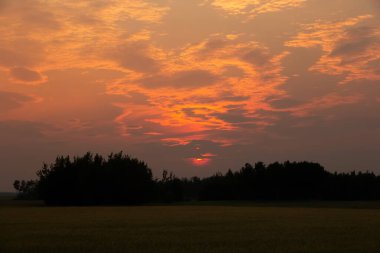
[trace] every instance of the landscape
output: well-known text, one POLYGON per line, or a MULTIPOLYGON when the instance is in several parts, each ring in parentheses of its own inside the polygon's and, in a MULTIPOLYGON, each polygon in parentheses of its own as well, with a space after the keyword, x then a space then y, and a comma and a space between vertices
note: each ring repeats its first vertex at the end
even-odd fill
POLYGON ((380 252, 380 0, 91 0, 0 0, 0 253, 95 252, 151 252, 370 253, 380 252))
POLYGON ((197 252, 378 252, 380 245, 378 238, 380 231, 380 177, 370 173, 329 173, 320 164, 307 162, 294 162, 274 163, 267 166, 260 161, 254 165, 246 164, 236 172, 229 171, 224 175, 220 173, 207 178, 178 178, 164 170, 161 179, 153 178, 152 172, 144 162, 119 152, 104 158, 100 155, 88 153, 77 157, 59 157, 49 165, 45 164, 37 171, 38 179, 33 181, 15 180, 14 185, 19 195, 2 196, 0 200, 1 252, 197 252))

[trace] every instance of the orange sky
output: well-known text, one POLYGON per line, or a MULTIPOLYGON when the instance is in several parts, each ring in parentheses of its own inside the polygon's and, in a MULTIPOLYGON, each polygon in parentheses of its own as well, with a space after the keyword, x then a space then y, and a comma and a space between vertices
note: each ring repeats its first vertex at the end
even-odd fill
POLYGON ((285 160, 310 160, 320 162, 331 170, 373 170, 380 173, 380 160, 378 144, 380 140, 380 5, 378 0, 176 0, 93 0, 89 1, 57 0, 0 0, 0 191, 10 190, 13 180, 19 178, 31 178, 44 161, 49 163, 58 155, 77 155, 89 151, 105 154, 122 150, 147 161, 158 178, 163 168, 172 171, 179 176, 204 176, 230 168, 237 169, 246 162, 285 160))

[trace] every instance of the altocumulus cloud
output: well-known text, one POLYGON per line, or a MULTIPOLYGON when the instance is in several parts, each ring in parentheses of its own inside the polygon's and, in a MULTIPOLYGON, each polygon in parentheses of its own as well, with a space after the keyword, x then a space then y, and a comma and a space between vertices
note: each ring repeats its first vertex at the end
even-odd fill
POLYGON ((158 75, 146 78, 141 80, 141 84, 146 87, 151 88, 169 87, 178 88, 197 88, 212 85, 218 80, 217 76, 205 70, 187 70, 185 71, 180 71, 175 73, 171 75, 158 75))
POLYGON ((28 103, 36 101, 35 97, 18 93, 12 92, 0 91, 0 113, 3 113, 8 111, 14 109, 21 107, 28 103))
POLYGON ((142 42, 135 42, 121 45, 113 49, 110 53, 111 58, 115 60, 121 67, 131 70, 144 73, 152 72, 156 71, 160 69, 160 63, 151 56, 149 54, 149 49, 150 49, 148 45, 142 42))
POLYGON ((41 83, 47 81, 47 77, 42 75, 40 72, 32 70, 28 68, 22 67, 16 67, 10 69, 10 75, 13 81, 18 82, 20 82, 28 84, 34 84, 41 83))

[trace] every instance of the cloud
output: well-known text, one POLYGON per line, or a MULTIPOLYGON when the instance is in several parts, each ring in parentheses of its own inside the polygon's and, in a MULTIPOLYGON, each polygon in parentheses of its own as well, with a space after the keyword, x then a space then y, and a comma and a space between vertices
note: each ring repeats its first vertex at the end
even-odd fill
POLYGON ((376 74, 380 75, 380 59, 376 59, 368 62, 368 67, 372 69, 376 74))
POLYGON ((225 38, 219 36, 215 36, 203 42, 203 44, 199 50, 198 54, 202 57, 208 57, 219 50, 225 48, 226 46, 231 45, 231 41, 225 38))
POLYGON ((47 77, 38 72, 27 68, 21 67, 17 67, 15 68, 11 68, 10 73, 12 80, 16 82, 19 82, 27 84, 36 84, 40 83, 45 82, 47 81, 47 77))
POLYGON ((378 39, 376 29, 372 27, 366 27, 360 26, 358 27, 354 27, 346 30, 344 37, 339 41, 337 41, 335 46, 329 55, 333 57, 336 56, 351 56, 363 53, 369 47, 374 43, 378 42, 378 39))
POLYGON ((214 157, 219 156, 217 154, 209 153, 205 153, 200 155, 203 157, 214 157))
POLYGON ((182 71, 174 73, 171 75, 160 75, 147 78, 140 81, 143 86, 150 88, 156 88, 167 87, 189 89, 194 88, 198 88, 212 85, 218 80, 217 76, 207 71, 203 70, 189 70, 187 71, 182 71))
MULTIPOLYGON (((241 34, 237 31, 221 32, 220 25, 227 20, 211 6, 201 6, 196 3, 176 4, 170 1, 99 1, 70 1, 38 1, 31 7, 32 1, 27 1, 23 5, 16 2, 12 3, 14 11, 7 14, 3 20, 6 27, 0 28, 4 32, 6 40, 0 48, 4 48, 6 57, 0 58, 0 63, 10 72, 13 81, 28 83, 38 83, 46 80, 54 84, 56 92, 43 94, 47 97, 60 96, 71 97, 73 102, 65 108, 60 100, 51 103, 54 108, 65 115, 64 120, 72 120, 70 124, 59 121, 61 125, 70 130, 62 132, 62 136, 77 127, 80 131, 92 132, 87 126, 97 121, 86 119, 85 111, 94 106, 100 113, 97 103, 102 98, 89 90, 70 91, 65 83, 56 81, 57 70, 76 84, 89 81, 86 72, 109 70, 120 74, 113 78, 98 76, 95 80, 91 80, 93 88, 106 84, 105 93, 109 96, 108 105, 117 108, 117 116, 113 115, 106 118, 116 125, 120 135, 133 142, 147 142, 179 138, 188 141, 211 138, 218 140, 221 146, 231 142, 218 131, 232 131, 238 129, 239 121, 247 123, 245 116, 268 106, 264 99, 277 91, 279 86, 287 79, 282 73, 282 60, 287 54, 283 52, 274 53, 263 43, 257 42, 252 34, 241 34), (198 21, 203 24, 203 19, 216 18, 203 32, 194 31, 179 39, 178 34, 183 24, 193 27, 196 14, 189 12, 186 21, 181 18, 182 12, 188 12, 189 5, 202 12, 198 21), (74 77, 66 74, 65 70, 73 70, 84 73, 74 77), (36 41, 39 45, 26 48, 28 41, 36 41), (16 24, 30 22, 29 30, 16 24), (165 19, 168 13, 175 19, 180 19, 179 23, 171 19, 165 19), (34 16, 33 9, 38 14, 46 14, 44 18, 34 16), (165 40, 172 35, 175 40, 167 44, 165 40), (38 24, 51 20, 51 24, 42 25, 38 29, 38 24), (168 22, 175 24, 171 28, 161 22, 168 22), (42 73, 49 73, 49 80, 44 77, 42 73), (170 8, 175 8, 176 13, 170 12, 170 8), (32 11, 23 10, 27 6, 32 11), (215 135, 210 133, 216 131, 215 135)), ((252 17, 259 13, 272 12, 291 7, 291 3, 285 1, 277 2, 255 4, 255 13, 242 9, 238 9, 252 17)), ((46 92, 48 87, 41 87, 41 92, 46 92)), ((94 112, 94 117, 104 117, 94 112)), ((54 117, 52 108, 49 116, 54 117)), ((48 119, 55 122, 61 119, 48 119)), ((77 89, 84 89, 80 84, 77 89)))
MULTIPOLYGON (((378 130, 379 119, 376 115, 378 105, 367 106, 370 103, 350 103, 348 98, 338 98, 340 103, 347 99, 347 101, 338 106, 325 107, 321 110, 317 110, 300 118, 299 115, 290 115, 286 113, 282 113, 276 114, 279 119, 276 124, 267 127, 267 131, 277 143, 288 143, 287 149, 294 149, 295 154, 299 155, 303 152, 301 147, 308 147, 304 152, 309 152, 311 156, 317 156, 321 159, 326 159, 323 156, 332 154, 333 159, 339 152, 346 159, 348 154, 355 156, 352 161, 356 160, 360 153, 357 149, 369 148, 373 153, 372 148, 376 146, 376 140, 371 139, 379 135, 378 130), (300 140, 295 143, 291 140, 300 140)), ((319 101, 325 100, 329 100, 329 98, 319 99, 319 101)), ((333 95, 329 97, 333 100, 333 95)))
POLYGON ((265 108, 270 108, 266 99, 274 94, 283 93, 279 88, 288 78, 282 74, 282 61, 289 53, 285 51, 274 55, 268 47, 249 38, 228 34, 212 34, 207 38, 196 43, 189 44, 179 49, 171 50, 166 50, 166 54, 160 54, 160 61, 164 63, 157 74, 134 75, 110 83, 108 87, 108 94, 114 94, 123 95, 129 98, 134 93, 142 94, 149 103, 141 104, 131 104, 129 99, 122 103, 117 103, 124 111, 115 121, 119 124, 120 134, 132 141, 147 142, 160 141, 169 145, 185 145, 195 140, 214 140, 222 146, 227 146, 236 141, 236 134, 226 134, 230 131, 236 133, 240 131, 253 131, 264 128, 272 120, 257 114, 257 112, 265 108))
POLYGON ((139 104, 146 105, 150 104, 149 99, 149 97, 142 93, 137 91, 131 91, 126 94, 123 94, 127 97, 126 98, 123 102, 130 104, 138 105, 139 104))
POLYGON ((0 65, 5 66, 9 66, 20 65, 20 62, 22 66, 23 65, 25 64, 25 60, 23 56, 11 50, 3 48, 0 48, 0 65))
POLYGON ((315 99, 309 102, 302 105, 291 108, 290 110, 293 115, 303 117, 314 113, 320 111, 345 105, 355 104, 363 100, 363 96, 361 95, 341 95, 332 93, 325 96, 319 98, 315 98, 315 99))
POLYGON ((282 109, 295 107, 305 103, 305 101, 299 100, 292 98, 276 98, 274 99, 269 99, 268 101, 273 108, 275 108, 282 109))
POLYGON ((19 93, 12 92, 0 91, 0 113, 8 112, 10 110, 16 109, 22 107, 28 103, 35 102, 36 102, 36 98, 34 96, 26 95, 19 93))
POLYGON ((380 10, 380 2, 377 0, 371 0, 370 2, 377 8, 380 10))
POLYGON ((186 116, 186 117, 191 118, 197 118, 203 120, 208 120, 209 118, 207 114, 202 113, 202 111, 207 111, 207 108, 193 108, 189 107, 187 108, 183 108, 182 111, 186 116))
POLYGON ((267 64, 271 58, 271 57, 268 52, 262 49, 256 48, 246 53, 241 57, 242 59, 243 60, 253 65, 258 66, 262 66, 267 64))
MULTIPOLYGON (((22 140, 26 142, 26 141, 31 140, 41 139, 46 136, 43 133, 45 129, 51 128, 51 126, 47 124, 32 121, 12 120, 0 120, 0 137, 4 143, 9 143, 17 137, 22 136, 22 140)), ((13 143, 16 144, 18 143, 13 143)))
POLYGON ((323 51, 331 51, 338 40, 339 41, 345 37, 345 31, 347 28, 351 28, 364 21, 372 18, 374 16, 368 15, 363 15, 348 19, 341 21, 322 21, 320 20, 316 22, 308 24, 301 24, 301 31, 290 40, 285 43, 286 46, 293 47, 300 47, 309 48, 317 46, 321 47, 323 51))
POLYGON ((4 0, 0 1, 0 12, 5 10, 6 9, 7 9, 10 4, 11 0, 4 0))
POLYGON ((150 33, 153 24, 158 24, 166 14, 169 8, 161 4, 140 0, 124 1, 118 0, 105 2, 100 0, 90 1, 56 1, 26 0, 21 2, 17 1, 7 1, 1 16, 2 27, 0 29, 2 36, 0 43, 0 65, 8 69, 15 67, 37 68, 47 72, 48 70, 78 68, 99 68, 118 69, 123 72, 128 69, 142 73, 156 71, 160 64, 156 62, 155 55, 151 55, 151 46, 131 44, 130 38, 144 32, 150 33))
MULTIPOLYGON (((281 99, 270 99, 269 102, 272 107, 268 111, 287 114, 295 117, 306 118, 311 117, 317 115, 323 115, 323 112, 336 108, 343 107, 349 105, 353 105, 363 101, 364 97, 362 94, 345 94, 341 91, 337 91, 335 92, 331 92, 327 94, 322 96, 318 96, 314 97, 309 100, 299 100, 290 97, 281 99)), ((266 114, 266 112, 263 113, 266 114)))
POLYGON ((44 53, 42 48, 41 43, 31 40, 25 39, 23 40, 18 40, 17 42, 13 42, 11 46, 7 47, 6 45, 1 45, 0 41, 0 66, 8 68, 20 66, 35 66, 43 61, 44 53))
POLYGON ((233 77, 244 77, 245 73, 246 72, 242 69, 236 66, 232 65, 228 66, 228 65, 223 68, 223 74, 224 76, 233 77))
POLYGON ((20 18, 22 19, 22 23, 27 24, 27 25, 29 29, 46 31, 47 30, 58 30, 62 29, 62 24, 58 21, 58 17, 53 13, 49 10, 44 11, 46 10, 36 8, 32 8, 27 11, 24 11, 23 15, 20 18))
POLYGON ((2 160, 8 159, 9 174, 13 175, 13 168, 26 176, 21 168, 35 167, 28 158, 36 159, 37 164, 56 155, 98 149, 106 152, 123 149, 140 157, 160 168, 187 170, 189 174, 198 173, 192 165, 184 163, 183 158, 213 158, 213 164, 204 171, 223 169, 249 159, 297 159, 333 157, 342 148, 340 161, 355 160, 379 162, 375 137, 379 135, 378 127, 380 59, 379 18, 370 4, 352 0, 313 1, 301 0, 198 0, 194 1, 152 0, 96 0, 88 1, 66 0, 0 0, 0 87, 0 120, 13 120, 13 124, 0 122, 0 141, 2 160), (360 146, 365 149, 368 142, 374 156, 360 155, 360 146), (22 155, 21 149, 27 159, 19 159, 19 165, 14 165, 14 154, 22 155), (13 83, 36 84, 44 81, 48 84, 39 86, 17 85, 13 83), (356 147, 357 154, 349 151, 349 145, 356 147), (215 158, 208 154, 219 154, 215 158))
POLYGON ((150 54, 150 50, 149 46, 145 43, 137 42, 133 42, 128 44, 119 46, 111 52, 111 57, 117 61, 122 67, 135 71, 145 73, 157 72, 160 68, 160 63, 156 60, 150 54))
POLYGON ((211 104, 216 103, 219 101, 224 101, 229 102, 232 104, 239 102, 241 103, 250 99, 250 96, 246 95, 236 95, 230 92, 226 91, 222 91, 218 92, 215 92, 213 97, 211 93, 207 95, 198 94, 188 97, 189 101, 193 101, 194 103, 205 104, 211 104))
POLYGON ((217 8, 222 10, 231 15, 242 15, 247 16, 250 20, 261 14, 283 11, 288 9, 295 8, 302 6, 306 3, 307 0, 247 0, 208 0, 206 2, 217 8))
POLYGON ((239 107, 237 108, 230 109, 223 113, 213 115, 226 122, 234 124, 243 124, 253 120, 246 116, 247 112, 247 111, 239 107))
POLYGON ((370 63, 380 59, 380 55, 378 53, 380 49, 380 31, 377 27, 359 25, 363 22, 374 18, 368 15, 364 15, 337 22, 321 22, 321 21, 303 26, 304 32, 300 32, 291 40, 285 43, 287 47, 297 47, 310 48, 320 46, 324 53, 316 63, 310 67, 309 71, 317 71, 329 75, 340 75, 344 79, 339 83, 343 84, 361 79, 368 80, 380 80, 380 75, 371 67, 370 63))

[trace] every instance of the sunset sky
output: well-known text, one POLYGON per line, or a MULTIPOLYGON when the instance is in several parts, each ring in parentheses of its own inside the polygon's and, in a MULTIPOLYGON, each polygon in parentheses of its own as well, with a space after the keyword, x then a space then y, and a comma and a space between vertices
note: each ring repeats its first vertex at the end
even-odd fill
POLYGON ((319 162, 331 171, 369 170, 380 173, 380 0, 106 0, 0 0, 0 191, 11 191, 14 179, 31 179, 44 162, 52 162, 57 155, 81 155, 87 151, 105 154, 122 150, 147 162, 159 178, 163 169, 172 171, 178 176, 208 176, 216 172, 239 168, 246 162, 264 161, 305 160, 319 162))

